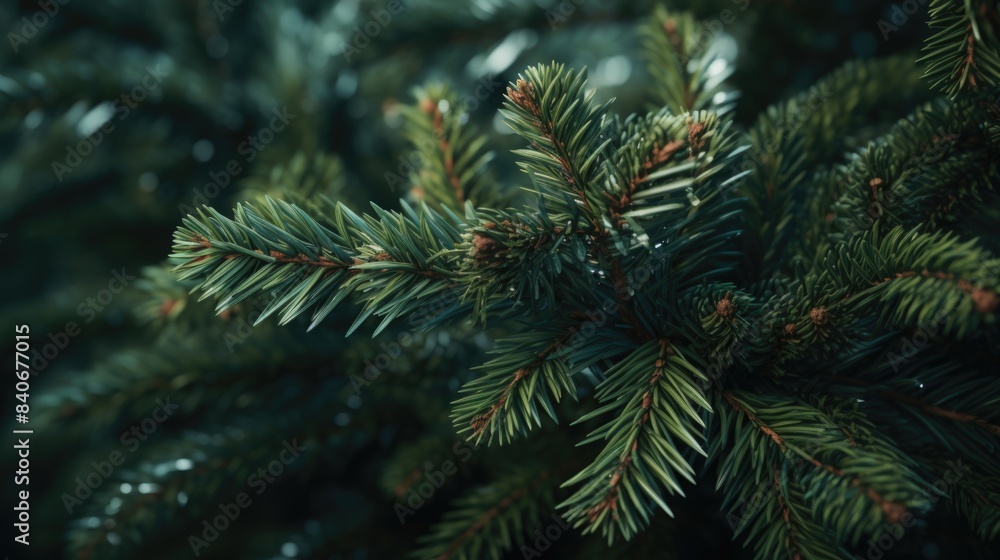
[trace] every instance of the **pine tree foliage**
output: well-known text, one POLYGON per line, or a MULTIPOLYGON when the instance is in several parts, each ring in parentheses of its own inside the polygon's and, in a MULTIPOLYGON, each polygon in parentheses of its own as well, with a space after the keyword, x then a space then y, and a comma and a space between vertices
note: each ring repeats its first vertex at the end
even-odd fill
POLYGON ((987 204, 995 195, 994 182, 997 176, 1000 146, 983 133, 981 107, 970 101, 956 103, 944 101, 935 107, 924 107, 899 123, 883 142, 873 143, 855 157, 833 180, 846 187, 839 193, 835 216, 844 231, 854 233, 878 226, 884 230, 900 224, 911 228, 925 222, 932 226, 952 228, 962 217, 964 212, 987 204), (893 183, 887 183, 883 176, 892 178, 893 183))
MULTIPOLYGON (((599 532, 610 545, 634 538, 699 479, 699 464, 715 464, 730 526, 760 558, 838 558, 926 505, 937 462, 905 443, 913 425, 882 424, 866 401, 888 397, 885 355, 889 333, 914 333, 934 322, 936 340, 961 345, 995 329, 1000 264, 976 238, 962 237, 961 216, 978 210, 992 193, 999 159, 989 130, 996 118, 974 100, 961 99, 922 106, 884 134, 845 138, 861 120, 894 98, 899 82, 918 88, 914 71, 900 58, 848 65, 801 96, 767 110, 745 137, 748 153, 726 117, 720 60, 694 43, 700 29, 693 18, 660 10, 643 29, 659 110, 619 120, 587 85, 587 74, 556 63, 530 67, 508 87, 502 117, 528 146, 514 151, 536 197, 534 205, 502 210, 478 206, 465 199, 482 143, 471 139, 458 154, 460 116, 444 89, 417 90, 418 106, 405 109, 411 142, 434 136, 410 182, 421 187, 429 205, 359 215, 338 204, 327 227, 296 206, 269 200, 259 207, 239 206, 232 220, 211 209, 189 217, 175 235, 174 258, 182 277, 225 308, 268 290, 277 294, 265 315, 281 311, 283 323, 312 308, 313 327, 349 295, 364 305, 352 331, 372 314, 384 318, 376 333, 401 316, 417 314, 428 301, 448 298, 429 321, 521 318, 459 394, 452 415, 457 431, 472 441, 515 446, 567 399, 578 400, 584 379, 594 378, 592 407, 569 406, 591 431, 580 443, 604 446, 562 485, 565 519, 584 534, 599 532), (834 360, 867 359, 860 372, 845 370, 823 396, 803 385, 834 360), (745 231, 759 261, 746 263, 732 244, 745 231)), ((554 499, 555 486, 527 501, 526 479, 541 485, 539 475, 514 472, 460 500, 429 537, 420 557, 497 558, 554 499)), ((984 390, 957 402, 949 394, 895 397, 902 405, 979 430, 971 441, 998 438, 989 408, 996 395, 984 390)), ((996 535, 996 519, 987 506, 997 496, 988 460, 977 453, 962 458, 982 469, 946 501, 986 539, 996 535)), ((948 84, 991 86, 996 75, 988 49, 979 49, 973 64, 948 84)), ((932 79, 949 52, 934 50, 940 35, 928 43, 932 79)), ((925 442, 963 454, 943 433, 925 442)), ((936 1, 931 25, 953 17, 936 1)), ((935 392, 955 387, 938 377, 935 392)))
MULTIPOLYGON (((839 182, 823 179, 817 167, 863 143, 862 132, 873 109, 906 103, 908 99, 928 97, 919 83, 920 74, 912 63, 901 57, 849 63, 813 85, 808 91, 768 108, 756 121, 747 134, 751 148, 742 166, 752 173, 732 188, 735 194, 746 197, 751 209, 745 216, 750 222, 749 250, 760 262, 759 279, 786 268, 789 253, 801 256, 802 251, 791 251, 800 241, 801 236, 810 234, 806 239, 822 240, 827 232, 814 233, 815 229, 826 221, 830 206, 837 199, 839 182)), ((807 247, 804 256, 811 256, 807 247)))
MULTIPOLYGON (((969 548, 994 554, 1000 529, 1000 417, 997 201, 1000 130, 996 1, 932 0, 924 53, 852 62, 741 125, 733 61, 711 41, 716 3, 688 3, 699 15, 629 3, 628 10, 649 15, 639 28, 599 35, 595 42, 632 35, 647 66, 648 85, 609 96, 594 73, 557 62, 530 65, 508 84, 496 122, 514 134, 490 134, 455 85, 399 68, 426 64, 407 49, 406 35, 452 14, 481 51, 520 38, 496 35, 497 22, 556 27, 566 21, 541 16, 532 2, 485 2, 454 16, 454 4, 443 0, 414 5, 354 60, 317 64, 332 37, 352 37, 345 4, 289 10, 280 0, 253 14, 301 33, 270 32, 256 81, 239 84, 240 96, 208 79, 217 62, 199 56, 163 58, 174 76, 161 93, 219 129, 236 130, 231 105, 262 109, 294 99, 302 108, 351 88, 409 91, 383 103, 388 131, 372 126, 343 136, 351 142, 404 145, 402 160, 355 161, 344 147, 323 145, 327 114, 308 111, 232 186, 233 211, 203 205, 179 220, 169 263, 145 268, 134 295, 123 296, 154 343, 125 343, 46 388, 34 419, 84 457, 108 457, 92 434, 120 434, 174 393, 187 423, 167 422, 77 510, 65 535, 44 534, 75 558, 129 558, 161 545, 161 536, 186 536, 294 438, 304 451, 279 483, 288 496, 326 512, 313 520, 267 525, 243 516, 253 538, 212 545, 221 556, 287 557, 285 543, 295 543, 302 557, 378 556, 388 548, 353 528, 394 520, 381 505, 413 495, 426 473, 468 449, 472 459, 392 534, 424 533, 411 555, 426 559, 526 557, 537 530, 557 519, 567 536, 554 544, 553 557, 660 557, 699 533, 718 557, 736 556, 728 537, 755 558, 836 559, 859 556, 898 522, 919 521, 906 535, 914 547, 936 545, 922 527, 945 521, 967 524, 969 548), (361 177, 384 179, 400 203, 385 202, 361 177), (645 102, 647 113, 616 114, 645 102)), ((90 83, 110 97, 136 78, 83 62, 67 75, 22 67, 0 82, 4 114, 90 83)), ((65 184, 26 170, 37 189, 12 189, 0 225, 58 193, 121 174, 136 183, 143 170, 96 152, 65 184)), ((100 96, 44 116, 13 151, 25 170, 44 168, 100 96)), ((155 155, 167 167, 188 153, 159 147, 170 131, 162 115, 138 114, 113 142, 155 155)), ((606 19, 605 3, 576 5, 583 30, 540 39, 527 56, 550 61, 606 19)), ((122 19, 187 18, 213 28, 192 6, 143 10, 120 3, 122 19)), ((178 54, 205 39, 179 25, 155 38, 178 54)), ((472 58, 471 47, 439 54, 435 61, 472 58)), ((370 109, 337 101, 332 111, 354 114, 370 109)), ((76 470, 59 475, 55 488, 73 488, 76 470)), ((0 178, 22 173, 5 158, 0 178)), ((254 23, 238 11, 228 26, 254 23)), ((141 221, 135 206, 116 211, 141 221)))
MULTIPOLYGON (((1000 433, 995 405, 1000 387, 995 377, 980 375, 976 365, 961 363, 931 348, 929 357, 907 357, 906 343, 902 347, 876 360, 865 358, 844 366, 856 369, 857 373, 849 377, 839 367, 832 372, 829 388, 845 396, 864 395, 865 400, 874 399, 881 405, 871 409, 872 419, 899 435, 900 448, 924 464, 937 484, 924 489, 925 504, 917 511, 928 511, 937 501, 944 501, 950 510, 959 512, 983 539, 994 538, 996 534, 996 501, 992 485, 998 474, 994 453, 982 443, 984 435, 990 441, 1000 433), (933 494, 942 482, 949 482, 946 497, 933 494), (943 380, 951 380, 954 386, 943 385, 943 380)), ((935 329, 925 327, 927 336, 935 335, 935 329)))
MULTIPOLYGON (((845 557, 845 549, 838 543, 831 530, 813 518, 802 484, 795 476, 793 468, 803 462, 790 454, 782 438, 758 419, 753 410, 736 395, 726 394, 718 405, 720 417, 719 434, 713 434, 710 453, 718 462, 717 486, 725 491, 724 507, 727 511, 726 519, 730 529, 748 545, 752 545, 759 557, 799 556, 822 559, 836 559, 845 557)), ((787 406, 794 403, 773 403, 787 406)))
MULTIPOLYGON (((986 475, 979 473, 968 473, 969 478, 966 483, 955 488, 948 501, 949 507, 966 519, 970 526, 975 529, 979 537, 985 540, 995 539, 1000 533, 1000 513, 996 507, 1000 500, 1000 488, 997 483, 996 474, 986 475)), ((948 472, 942 467, 939 472, 948 472)))

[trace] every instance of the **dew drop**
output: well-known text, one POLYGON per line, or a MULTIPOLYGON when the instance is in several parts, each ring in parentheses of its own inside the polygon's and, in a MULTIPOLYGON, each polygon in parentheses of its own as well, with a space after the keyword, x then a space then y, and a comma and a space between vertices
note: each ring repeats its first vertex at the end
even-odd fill
POLYGON ((697 207, 701 202, 699 198, 694 194, 693 189, 689 187, 686 192, 687 197, 692 206, 697 207))

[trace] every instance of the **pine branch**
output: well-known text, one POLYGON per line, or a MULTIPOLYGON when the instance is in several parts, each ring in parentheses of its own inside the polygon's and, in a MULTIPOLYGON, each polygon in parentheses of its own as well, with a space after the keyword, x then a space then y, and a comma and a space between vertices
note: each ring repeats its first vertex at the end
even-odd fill
MULTIPOLYGON (((993 450, 1000 442, 995 429, 1000 422, 996 405, 1000 397, 1000 381, 993 376, 989 365, 973 358, 971 365, 955 359, 952 353, 943 351, 940 342, 914 355, 905 345, 886 348, 884 344, 874 344, 869 347, 870 357, 855 356, 822 376, 825 382, 816 386, 800 388, 802 392, 827 394, 864 403, 866 414, 887 434, 900 443, 901 449, 926 465, 932 465, 943 456, 972 465, 978 470, 992 476, 1000 474, 993 450)), ((930 336, 932 326, 923 326, 922 334, 906 335, 906 341, 921 340, 922 335, 930 336)), ((884 340, 897 340, 893 334, 884 340)))
MULTIPOLYGON (((945 408, 930 403, 923 399, 917 398, 900 392, 877 388, 873 388, 874 384, 861 380, 838 376, 834 376, 832 380, 837 383, 852 385, 869 389, 868 393, 886 399, 899 402, 917 409, 923 413, 956 422, 968 423, 991 433, 995 436, 1000 437, 1000 422, 994 422, 972 413, 945 408)), ((996 391, 997 383, 993 383, 993 395, 996 391)), ((979 406, 984 408, 989 405, 980 404, 979 406)), ((953 393, 950 398, 956 398, 953 393)))
POLYGON ((726 268, 722 246, 740 233, 738 221, 733 218, 741 208, 739 200, 727 199, 726 192, 730 184, 742 178, 732 170, 744 148, 735 146, 736 138, 729 130, 731 123, 703 110, 675 117, 664 110, 645 117, 629 116, 622 129, 614 162, 617 175, 609 182, 605 196, 612 228, 608 233, 618 254, 628 256, 637 253, 646 258, 630 258, 625 271, 648 266, 654 254, 672 254, 677 261, 674 272, 681 286, 685 284, 680 275, 690 275, 704 281, 704 269, 699 265, 711 256, 717 269, 726 268))
POLYGON ((482 149, 488 138, 476 134, 467 123, 468 116, 457 97, 447 86, 432 84, 415 90, 416 105, 400 107, 406 122, 404 133, 415 151, 418 162, 409 176, 411 198, 418 202, 423 201, 436 210, 448 207, 458 213, 466 201, 475 196, 489 180, 487 165, 494 154, 482 149))
MULTIPOLYGON (((573 231, 581 227, 591 236, 592 250, 587 252, 601 268, 609 272, 615 287, 625 286, 626 276, 621 261, 614 256, 608 246, 608 238, 616 224, 610 223, 605 183, 609 180, 609 160, 613 155, 613 123, 607 115, 610 102, 598 107, 592 104, 594 91, 585 92, 586 72, 565 71, 562 65, 530 67, 513 88, 508 88, 505 109, 501 111, 508 125, 528 141, 532 148, 514 151, 528 160, 520 164, 532 177, 544 204, 555 223, 565 223, 565 230, 573 231)), ((623 316, 636 330, 639 337, 648 340, 653 336, 624 292, 620 289, 615 292, 623 316)))
POLYGON ((840 403, 839 411, 825 410, 823 399, 813 399, 824 415, 825 433, 809 441, 813 457, 806 460, 817 467, 801 473, 801 480, 806 496, 811 502, 815 518, 832 531, 839 540, 846 540, 854 545, 883 529, 883 523, 895 524, 900 522, 908 512, 924 505, 927 483, 919 473, 924 471, 923 467, 899 449, 893 441, 878 430, 857 407, 837 417, 837 412, 844 412, 844 405, 857 406, 856 401, 840 403), (837 488, 838 492, 831 492, 830 488, 837 488))
POLYGON ((946 482, 951 479, 958 479, 955 483, 949 485, 946 499, 949 509, 964 518, 980 538, 986 541, 995 540, 1000 534, 1000 480, 994 475, 969 468, 963 469, 952 463, 937 464, 936 472, 940 474, 946 482))
POLYGON ((524 436, 534 423, 541 427, 540 408, 550 417, 558 422, 552 401, 559 402, 565 394, 575 399, 577 390, 572 376, 581 368, 568 366, 566 356, 569 342, 579 329, 574 328, 562 330, 537 330, 499 341, 495 352, 499 356, 476 368, 488 373, 466 384, 460 392, 469 394, 455 402, 452 416, 459 433, 469 433, 468 438, 478 444, 486 435, 490 444, 495 436, 500 445, 511 442, 519 435, 524 436))
POLYGON ((739 150, 734 149, 734 137, 727 133, 728 123, 704 112, 674 118, 665 112, 645 119, 629 119, 620 135, 621 148, 611 145, 613 128, 607 117, 607 105, 598 108, 591 104, 592 93, 584 94, 585 79, 582 73, 564 72, 561 66, 534 68, 509 91, 505 116, 512 128, 528 140, 533 148, 516 152, 529 159, 521 165, 533 176, 552 222, 566 224, 563 231, 580 229, 592 238, 590 254, 598 266, 609 274, 624 317, 645 341, 654 338, 653 330, 624 289, 631 269, 650 267, 648 254, 669 238, 684 239, 677 247, 670 247, 681 265, 678 275, 691 270, 699 282, 707 276, 698 264, 717 252, 723 241, 736 234, 726 228, 735 208, 717 201, 720 185, 725 186, 725 171, 739 150), (698 212, 695 208, 705 201, 713 202, 698 212), (683 235, 688 229, 701 231, 699 235, 683 235), (622 259, 634 253, 645 257, 622 259), (711 223, 707 232, 698 227, 711 223))
POLYGON ((426 208, 419 214, 407 205, 402 214, 375 208, 377 217, 359 216, 340 204, 333 219, 336 232, 321 225, 295 206, 269 199, 260 210, 251 205, 237 207, 233 221, 209 208, 197 218, 189 216, 175 234, 174 257, 181 280, 198 279, 203 299, 212 296, 221 299, 216 309, 221 312, 248 298, 271 292, 274 297, 257 320, 257 324, 276 311, 282 311, 282 325, 313 308, 312 328, 321 321, 342 301, 352 294, 366 306, 350 330, 350 333, 372 314, 384 317, 376 335, 398 316, 416 312, 431 301, 448 301, 442 314, 452 313, 462 305, 451 293, 458 277, 446 263, 434 261, 440 252, 453 250, 460 237, 460 221, 453 215, 446 218, 426 208))
POLYGON ((776 310, 785 311, 789 306, 788 302, 774 303, 781 298, 759 299, 730 284, 718 284, 690 289, 679 297, 680 304, 672 310, 669 320, 672 334, 676 333, 693 345, 709 364, 706 371, 715 382, 719 382, 727 374, 763 368, 768 358, 775 352, 782 341, 772 327, 776 322, 783 329, 786 322, 776 317, 776 310))
POLYGON ((970 101, 958 101, 924 106, 897 124, 889 134, 872 143, 845 166, 833 173, 829 180, 838 185, 834 191, 837 201, 832 208, 837 227, 848 236, 875 228, 885 231, 899 225, 914 227, 921 224, 955 227, 965 215, 981 211, 985 199, 996 192, 995 179, 1000 170, 1000 147, 987 136, 983 127, 988 114, 977 104, 970 101))
POLYGON ((461 281, 466 285, 466 297, 474 301, 474 314, 482 321, 486 320, 485 310, 500 302, 511 301, 517 306, 526 300, 534 308, 552 309, 560 302, 571 302, 582 309, 591 309, 596 303, 581 300, 594 286, 587 272, 593 269, 589 262, 589 234, 569 220, 564 224, 556 223, 543 205, 533 213, 525 211, 468 210, 466 220, 470 225, 455 253, 460 260, 461 281))
POLYGON ((528 468, 514 469, 488 486, 475 488, 456 501, 455 505, 422 541, 423 547, 411 555, 415 558, 434 560, 472 560, 480 558, 500 559, 504 553, 516 547, 519 541, 524 543, 531 529, 541 524, 542 519, 548 515, 555 501, 555 495, 558 489, 557 482, 547 471, 528 468))
POLYGON ((555 222, 576 217, 578 208, 586 226, 596 233, 605 230, 602 190, 607 171, 605 160, 611 156, 612 122, 607 114, 610 102, 598 106, 593 104, 594 90, 586 91, 586 71, 565 70, 563 65, 531 66, 507 91, 505 103, 501 113, 506 123, 529 143, 530 147, 513 152, 526 159, 519 166, 530 175, 546 203, 553 211, 555 222))
MULTIPOLYGON (((815 521, 831 532, 837 542, 848 540, 855 545, 865 535, 873 534, 885 523, 897 523, 905 512, 922 504, 923 489, 926 485, 914 469, 916 464, 883 435, 878 434, 859 412, 848 415, 850 426, 837 425, 827 413, 802 402, 775 397, 753 396, 746 393, 726 392, 722 396, 732 408, 744 416, 778 448, 795 472, 815 521)), ((721 471, 719 483, 726 483, 731 471, 721 471)))
POLYGON ((737 537, 745 533, 744 545, 753 544, 756 559, 784 557, 829 560, 845 558, 846 552, 830 530, 814 519, 803 489, 792 468, 796 463, 787 456, 783 438, 759 420, 748 407, 733 396, 724 394, 717 406, 719 422, 712 426, 719 432, 711 437, 710 458, 718 463, 718 479, 715 488, 723 490, 723 510, 728 512, 726 521, 737 537))
POLYGON ((956 97, 960 92, 995 86, 1000 82, 1000 53, 993 23, 997 20, 997 6, 993 0, 932 0, 929 11, 929 26, 938 31, 926 41, 923 50, 925 54, 919 61, 927 63, 925 77, 933 83, 933 87, 947 93, 948 97, 956 97))
POLYGON ((732 74, 734 68, 719 53, 713 43, 705 44, 705 39, 711 33, 707 26, 699 22, 689 13, 672 13, 658 5, 649 20, 640 27, 639 32, 643 40, 643 53, 649 73, 653 78, 651 96, 655 104, 667 107, 674 116, 700 110, 723 114, 730 111, 738 94, 729 90, 724 83, 732 74))
POLYGON ((576 527, 584 527, 583 534, 600 531, 611 544, 617 534, 629 540, 648 524, 654 508, 658 506, 672 516, 671 510, 662 498, 662 492, 684 494, 677 480, 678 475, 693 483, 694 470, 676 447, 678 441, 704 456, 699 440, 703 438, 705 422, 697 408, 712 410, 695 381, 704 377, 680 350, 665 340, 648 342, 608 371, 607 378, 598 388, 597 397, 602 406, 579 419, 577 423, 613 413, 612 419, 589 435, 581 444, 605 440, 607 444, 591 464, 564 484, 569 485, 584 483, 582 487, 559 506, 568 510, 568 520, 576 527))
POLYGON ((842 245, 817 264, 820 284, 834 301, 825 309, 830 315, 841 311, 852 314, 877 303, 882 310, 881 324, 906 325, 930 324, 931 317, 944 317, 943 332, 962 338, 982 324, 993 324, 1000 299, 996 294, 1000 279, 994 271, 1000 268, 974 241, 961 242, 957 236, 944 232, 925 233, 895 228, 883 237, 868 233, 842 245))

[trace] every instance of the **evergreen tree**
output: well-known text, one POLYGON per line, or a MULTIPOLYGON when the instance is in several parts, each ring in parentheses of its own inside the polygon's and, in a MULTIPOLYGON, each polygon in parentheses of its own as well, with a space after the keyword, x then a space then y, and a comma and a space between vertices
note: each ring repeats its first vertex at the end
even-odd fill
MULTIPOLYGON (((156 33, 128 50, 80 32, 55 40, 59 18, 23 47, 39 67, 19 61, 1 82, 5 135, 19 144, 0 166, 11 187, 0 221, 22 257, 27 238, 44 258, 31 272, 56 277, 74 249, 51 231, 79 227, 102 265, 131 253, 129 230, 174 236, 168 263, 150 255, 126 292, 104 305, 83 300, 108 281, 101 267, 80 274, 95 290, 64 294, 91 342, 50 359, 62 369, 33 364, 43 388, 32 401, 46 492, 37 497, 36 546, 74 558, 324 558, 751 557, 755 558, 996 557, 1000 522, 1000 394, 997 314, 1000 139, 998 5, 994 0, 930 0, 924 49, 849 61, 796 93, 775 92, 773 78, 809 79, 839 58, 820 41, 753 34, 820 27, 826 9, 798 2, 756 4, 746 0, 674 4, 489 2, 471 5, 436 2, 233 6, 227 2, 146 6, 106 1, 70 14, 98 27, 129 22, 156 33), (818 56, 798 74, 766 68, 768 56, 793 45, 818 56), (62 213, 42 212, 51 196, 80 201, 62 213), (72 51, 97 43, 101 62, 88 63, 72 51), (107 182, 129 186, 118 197, 100 197, 107 182), (167 75, 138 100, 131 87, 167 75), (80 140, 94 144, 108 142, 73 161, 80 140), (593 54, 572 54, 593 41, 593 54)), ((921 24, 875 10, 869 26, 905 41, 921 24)), ((9 307, 7 325, 39 305, 37 300, 9 307)), ((54 309, 37 322, 62 327, 67 313, 54 309)))

